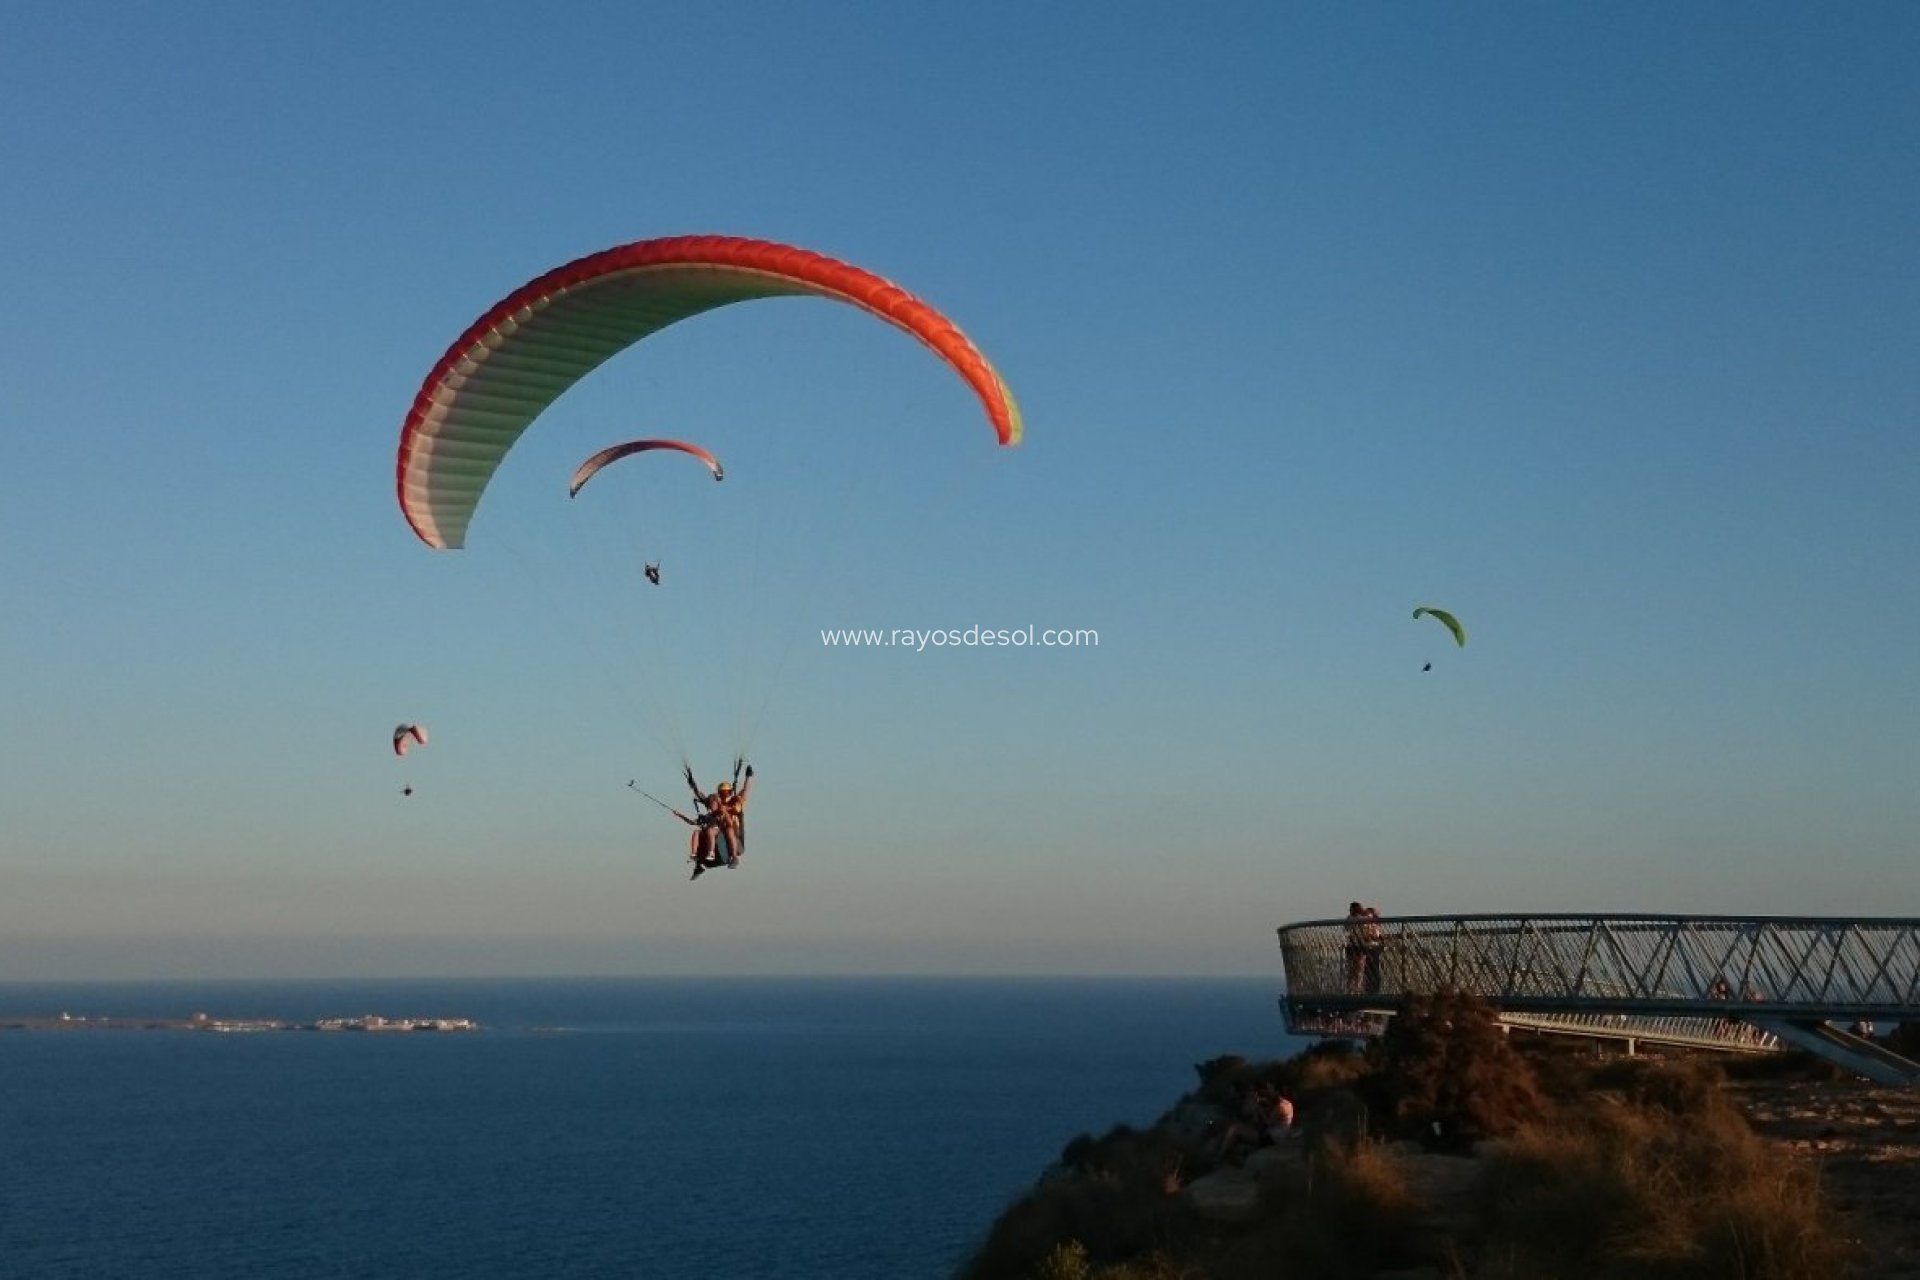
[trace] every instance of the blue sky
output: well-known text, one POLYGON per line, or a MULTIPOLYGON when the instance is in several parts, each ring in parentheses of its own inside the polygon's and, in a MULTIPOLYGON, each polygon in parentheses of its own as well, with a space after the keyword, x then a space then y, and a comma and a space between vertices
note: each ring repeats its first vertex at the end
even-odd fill
POLYGON ((1591 909, 1920 914, 1914 859, 1920 524, 1920 104, 1911 6, 1022 6, 361 6, 311 12, 200 4, 149 10, 82 4, 13 13, 0 55, 0 267, 9 288, 0 371, 0 977, 839 971, 1262 973, 1278 969, 1271 927, 1369 899, 1389 912, 1591 909), (431 553, 407 531, 392 494, 398 425, 433 359, 493 300, 557 263, 625 241, 704 230, 786 240, 859 263, 912 289, 965 326, 1021 398, 1028 442, 999 452, 966 387, 911 341, 846 308, 798 300, 727 309, 659 335, 590 377, 510 454, 462 553, 431 553), (731 748, 723 693, 768 698, 750 867, 687 886, 680 826, 626 790, 629 778, 674 787, 658 699, 710 775, 731 748), (710 442, 738 482, 697 492, 623 474, 586 534, 553 490, 588 451, 642 433, 710 442), (1098 649, 829 653, 818 627, 1095 627, 1098 649), (669 564, 664 627, 634 620, 617 544, 626 511, 669 564), (384 740, 401 719, 428 723, 432 747, 396 763, 384 740), (1447 605, 1472 632, 1464 651, 1410 612, 1447 605), (733 651, 784 662, 777 679, 725 675, 733 651))

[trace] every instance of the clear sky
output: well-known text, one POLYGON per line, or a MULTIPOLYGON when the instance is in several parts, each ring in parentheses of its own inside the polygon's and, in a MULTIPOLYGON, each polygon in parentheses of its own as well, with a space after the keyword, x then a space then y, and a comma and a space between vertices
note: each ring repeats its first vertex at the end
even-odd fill
POLYGON ((1888 5, 258 5, 21 6, 0 43, 0 700, 0 978, 829 971, 1276 973, 1272 927, 1371 900, 1389 914, 1504 910, 1920 914, 1920 679, 1920 8, 1888 5), (571 392, 508 458, 462 552, 428 551, 396 510, 393 466, 400 421, 433 360, 493 300, 557 263, 629 240, 706 230, 790 241, 867 266, 940 306, 988 352, 1023 404, 1028 442, 1001 452, 967 388, 908 338, 834 303, 781 300, 714 312, 634 348, 571 392), (674 793, 678 733, 711 778, 734 747, 725 697, 767 698, 748 866, 687 885, 683 828, 626 787, 674 793), (605 477, 607 546, 557 491, 576 461, 607 442, 651 433, 702 439, 729 463, 727 486, 666 466, 605 477), (1098 648, 833 652, 818 628, 964 626, 1097 628, 1098 648), (386 740, 398 720, 427 723, 431 747, 397 762, 386 740), (667 581, 639 597, 628 553, 663 556, 667 581), (1417 605, 1446 605, 1471 631, 1457 651, 1417 605), (730 687, 715 674, 736 649, 770 662, 730 687))

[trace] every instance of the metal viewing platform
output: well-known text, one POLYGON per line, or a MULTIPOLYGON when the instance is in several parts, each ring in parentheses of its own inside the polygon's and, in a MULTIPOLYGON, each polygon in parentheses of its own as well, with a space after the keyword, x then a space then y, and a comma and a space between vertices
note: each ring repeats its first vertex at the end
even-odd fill
POLYGON ((1411 996, 1451 990, 1471 994, 1496 1008, 1505 1024, 1542 1032, 1741 1052, 1774 1052, 1791 1045, 1819 1054, 1880 1082, 1920 1085, 1920 1066, 1833 1024, 1920 1021, 1920 919, 1553 914, 1396 917, 1366 921, 1335 919, 1284 925, 1278 932, 1288 986, 1283 1002, 1289 1029, 1298 1035, 1375 1035, 1411 996))

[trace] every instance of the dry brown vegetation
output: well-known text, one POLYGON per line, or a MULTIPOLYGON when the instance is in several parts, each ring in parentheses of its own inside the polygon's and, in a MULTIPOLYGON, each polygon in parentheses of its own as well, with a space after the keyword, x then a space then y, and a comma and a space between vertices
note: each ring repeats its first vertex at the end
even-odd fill
POLYGON ((1842 1234, 1822 1199, 1816 1173, 1759 1138, 1719 1088, 1717 1073, 1706 1063, 1633 1063, 1595 1074, 1593 1094, 1584 1105, 1560 1108, 1550 1121, 1522 1126, 1490 1161, 1486 1210, 1488 1234, 1475 1276, 1549 1279, 1553 1277, 1829 1277, 1843 1273, 1848 1258, 1842 1234))
POLYGON ((1559 1040, 1517 1049, 1483 1008, 1464 998, 1441 996, 1416 1012, 1364 1055, 1336 1045, 1270 1064, 1229 1057, 1197 1065, 1200 1086, 1152 1128, 1076 1138, 1041 1183, 1006 1211, 961 1274, 964 1280, 1238 1280, 1409 1272, 1436 1280, 1694 1280, 1820 1280, 1847 1275, 1856 1257, 1811 1165, 1756 1134, 1730 1098, 1720 1067, 1706 1060, 1597 1060, 1559 1040), (1215 1168, 1217 1136, 1238 1083, 1287 1087, 1298 1101, 1299 1140, 1251 1156, 1246 1170, 1215 1168), (1195 1182, 1225 1185, 1235 1194, 1230 1213, 1210 1211, 1195 1182))
POLYGON ((1395 1018, 1368 1054, 1372 1067, 1363 1089, 1375 1113, 1389 1123, 1393 1134, 1452 1149, 1462 1149, 1484 1139, 1508 1133, 1545 1115, 1547 1107, 1538 1076, 1483 1005, 1463 995, 1437 995, 1413 999, 1405 1016, 1395 1018))

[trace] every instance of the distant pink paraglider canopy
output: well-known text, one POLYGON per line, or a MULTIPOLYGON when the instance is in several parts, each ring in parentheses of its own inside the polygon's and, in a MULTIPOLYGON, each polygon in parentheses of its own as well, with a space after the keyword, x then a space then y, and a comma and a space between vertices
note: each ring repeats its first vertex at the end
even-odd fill
POLYGON ((686 453, 704 462, 716 481, 725 480, 725 470, 717 458, 706 449, 688 442, 666 439, 641 439, 611 446, 596 453, 582 463, 570 479, 569 496, 575 497, 591 478, 610 463, 635 454, 656 450, 671 450, 686 453))
POLYGON ((397 756, 405 756, 411 745, 425 746, 428 741, 427 731, 419 724, 403 723, 395 728, 392 739, 393 750, 397 756))

